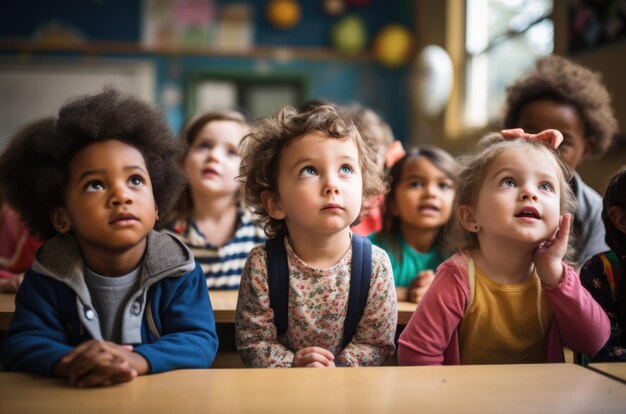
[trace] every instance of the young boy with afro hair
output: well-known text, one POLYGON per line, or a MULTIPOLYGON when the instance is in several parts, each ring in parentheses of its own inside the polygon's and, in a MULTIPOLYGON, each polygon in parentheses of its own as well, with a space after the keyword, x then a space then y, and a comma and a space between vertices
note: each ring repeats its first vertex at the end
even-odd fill
POLYGON ((185 177, 176 161, 182 149, 157 110, 141 101, 108 88, 99 94, 82 96, 64 105, 57 116, 31 123, 16 135, 0 158, 0 186, 8 201, 21 215, 33 234, 45 240, 17 293, 15 313, 4 340, 3 363, 8 370, 60 376, 78 387, 102 386, 129 381, 138 375, 182 368, 209 368, 215 356, 218 342, 204 275, 188 248, 173 236, 155 232, 165 221, 185 183, 185 177))
POLYGON ((529 133, 537 133, 546 129, 557 129, 563 134, 564 140, 558 149, 561 160, 572 170, 571 187, 576 197, 577 203, 573 224, 574 232, 578 239, 575 257, 578 267, 595 254, 608 250, 605 240, 605 231, 601 220, 602 200, 599 194, 583 182, 576 169, 580 163, 586 160, 599 158, 607 151, 617 130, 617 122, 614 116, 608 91, 602 83, 599 75, 560 56, 551 56, 539 60, 534 69, 527 76, 516 81, 507 90, 506 108, 504 114, 504 129, 520 128, 529 133))

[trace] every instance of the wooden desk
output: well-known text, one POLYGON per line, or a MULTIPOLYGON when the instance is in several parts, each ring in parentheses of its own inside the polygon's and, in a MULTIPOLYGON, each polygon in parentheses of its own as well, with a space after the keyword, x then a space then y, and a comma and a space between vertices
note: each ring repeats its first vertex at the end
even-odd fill
POLYGON ((516 365, 424 367, 397 367, 318 369, 243 369, 185 370, 141 377, 129 383, 113 387, 81 390, 72 388, 60 380, 15 373, 0 373, 0 405, 5 413, 24 412, 68 413, 73 412, 132 414, 143 412, 154 414, 199 412, 236 413, 248 412, 259 413, 406 413, 411 412, 434 413, 585 413, 623 413, 626 406, 626 385, 579 366, 568 364, 545 364, 541 365, 516 365))
POLYGON ((587 366, 596 371, 609 376, 618 380, 622 382, 626 383, 626 362, 614 362, 610 363, 592 363, 587 366))
MULTIPOLYGON (((216 323, 235 323, 235 312, 237 300, 237 291, 209 291, 209 294, 215 317, 216 323)), ((12 317, 15 307, 14 300, 15 294, 0 293, 0 330, 6 330, 12 317)), ((417 305, 409 302, 400 302, 398 305, 398 325, 406 325, 417 305)))
POLYGON ((0 293, 0 330, 5 330, 7 329, 12 318, 15 308, 15 294, 4 293, 0 293))

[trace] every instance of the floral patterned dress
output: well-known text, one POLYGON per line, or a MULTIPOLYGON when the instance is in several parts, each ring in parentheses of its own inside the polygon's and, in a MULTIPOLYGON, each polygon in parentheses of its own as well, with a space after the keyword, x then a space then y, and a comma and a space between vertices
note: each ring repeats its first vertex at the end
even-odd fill
POLYGON ((351 366, 379 366, 395 351, 394 338, 397 320, 397 304, 391 266, 387 254, 380 248, 372 245, 372 274, 366 307, 351 342, 342 350, 342 337, 347 308, 351 269, 352 248, 334 266, 324 269, 310 267, 296 255, 285 236, 284 241, 287 253, 289 269, 289 284, 288 327, 285 334, 278 336, 269 299, 265 246, 258 246, 251 251, 242 274, 236 313, 236 336, 237 348, 245 365, 249 367, 290 367, 297 350, 312 346, 325 348, 334 354, 336 365, 351 366))

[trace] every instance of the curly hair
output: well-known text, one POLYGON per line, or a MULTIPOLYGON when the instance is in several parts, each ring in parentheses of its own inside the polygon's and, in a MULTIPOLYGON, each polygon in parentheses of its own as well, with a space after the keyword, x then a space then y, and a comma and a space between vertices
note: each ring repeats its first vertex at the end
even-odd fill
MULTIPOLYGON (((222 110, 207 112, 199 115, 192 119, 185 128, 182 135, 182 140, 184 144, 184 151, 179 161, 181 165, 183 163, 195 141, 200 133, 207 124, 217 121, 228 121, 237 123, 247 128, 250 126, 245 116, 240 112, 232 110, 222 110)), ((176 219, 185 220, 190 217, 193 211, 193 202, 190 188, 188 182, 183 192, 176 205, 175 209, 176 219)))
MULTIPOLYGON (((529 152, 546 156, 552 159, 558 172, 559 187, 560 215, 567 213, 573 214, 576 206, 575 197, 568 183, 571 176, 569 168, 561 161, 556 152, 540 141, 521 139, 504 139, 500 133, 491 133, 482 138, 478 143, 474 152, 460 157, 461 170, 455 183, 455 199, 453 211, 457 213, 452 215, 445 237, 444 243, 447 248, 453 250, 477 250, 479 246, 477 235, 464 228, 459 219, 458 213, 460 206, 476 206, 481 187, 486 177, 486 173, 491 165, 498 157, 507 152, 518 152, 531 162, 534 158, 528 156, 529 152)), ((566 258, 566 262, 572 262, 573 248, 575 237, 570 236, 566 258)))
POLYGON ((376 167, 376 153, 374 148, 366 144, 351 118, 330 105, 319 105, 299 110, 289 106, 283 107, 270 117, 258 119, 253 125, 251 131, 241 142, 242 156, 239 179, 244 187, 244 199, 250 207, 258 222, 268 237, 281 237, 287 233, 287 228, 284 220, 277 220, 269 216, 264 208, 261 195, 265 190, 277 194, 278 169, 281 152, 287 145, 309 133, 317 131, 321 132, 331 139, 340 139, 351 136, 357 147, 363 180, 363 198, 368 199, 385 192, 386 188, 382 172, 376 167))
MULTIPOLYGON (((400 180, 404 170, 405 165, 412 160, 421 157, 425 158, 446 175, 453 183, 457 180, 460 167, 455 158, 447 152, 439 148, 426 146, 421 148, 417 147, 412 148, 392 166, 388 173, 389 179, 389 190, 385 196, 382 211, 382 228, 380 234, 381 240, 387 241, 393 247, 392 252, 398 261, 401 261, 401 247, 397 240, 396 234, 400 231, 400 219, 391 213, 400 180)), ((445 228, 442 227, 438 233, 435 243, 439 244, 445 228)))
POLYGON ((8 202, 19 212, 33 234, 45 240, 57 234, 48 215, 55 207, 65 207, 65 190, 69 176, 70 163, 76 154, 92 144, 114 139, 134 147, 143 155, 152 184, 155 202, 162 220, 157 221, 156 228, 160 228, 166 221, 186 181, 185 175, 177 163, 183 148, 168 127, 162 114, 150 105, 136 98, 126 96, 112 88, 107 88, 101 93, 77 97, 61 107, 57 118, 51 117, 37 121, 25 127, 15 135, 0 158, 0 186, 8 202))
POLYGON ((577 111, 584 126, 586 140, 589 144, 591 158, 597 158, 603 155, 610 145, 617 130, 617 122, 611 104, 610 95, 601 80, 600 75, 565 58, 553 55, 539 60, 533 70, 525 77, 516 81, 508 88, 503 121, 505 129, 519 127, 518 120, 525 106, 534 101, 546 99, 573 106, 577 111))

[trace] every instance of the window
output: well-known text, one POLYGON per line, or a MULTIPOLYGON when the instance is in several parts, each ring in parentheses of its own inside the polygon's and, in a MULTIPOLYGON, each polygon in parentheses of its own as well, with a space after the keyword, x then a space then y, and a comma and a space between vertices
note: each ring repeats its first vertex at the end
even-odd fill
POLYGON ((264 116, 268 116, 284 105, 298 105, 306 100, 307 81, 304 77, 283 75, 269 76, 242 75, 206 72, 198 72, 189 74, 187 84, 187 110, 188 116, 213 110, 234 109, 244 112, 251 120, 264 116))
POLYGON ((505 98, 506 87, 529 70, 539 58, 551 54, 554 47, 554 29, 551 17, 554 0, 466 0, 466 28, 465 45, 466 63, 463 123, 466 127, 475 128, 483 127, 500 116, 505 98))

